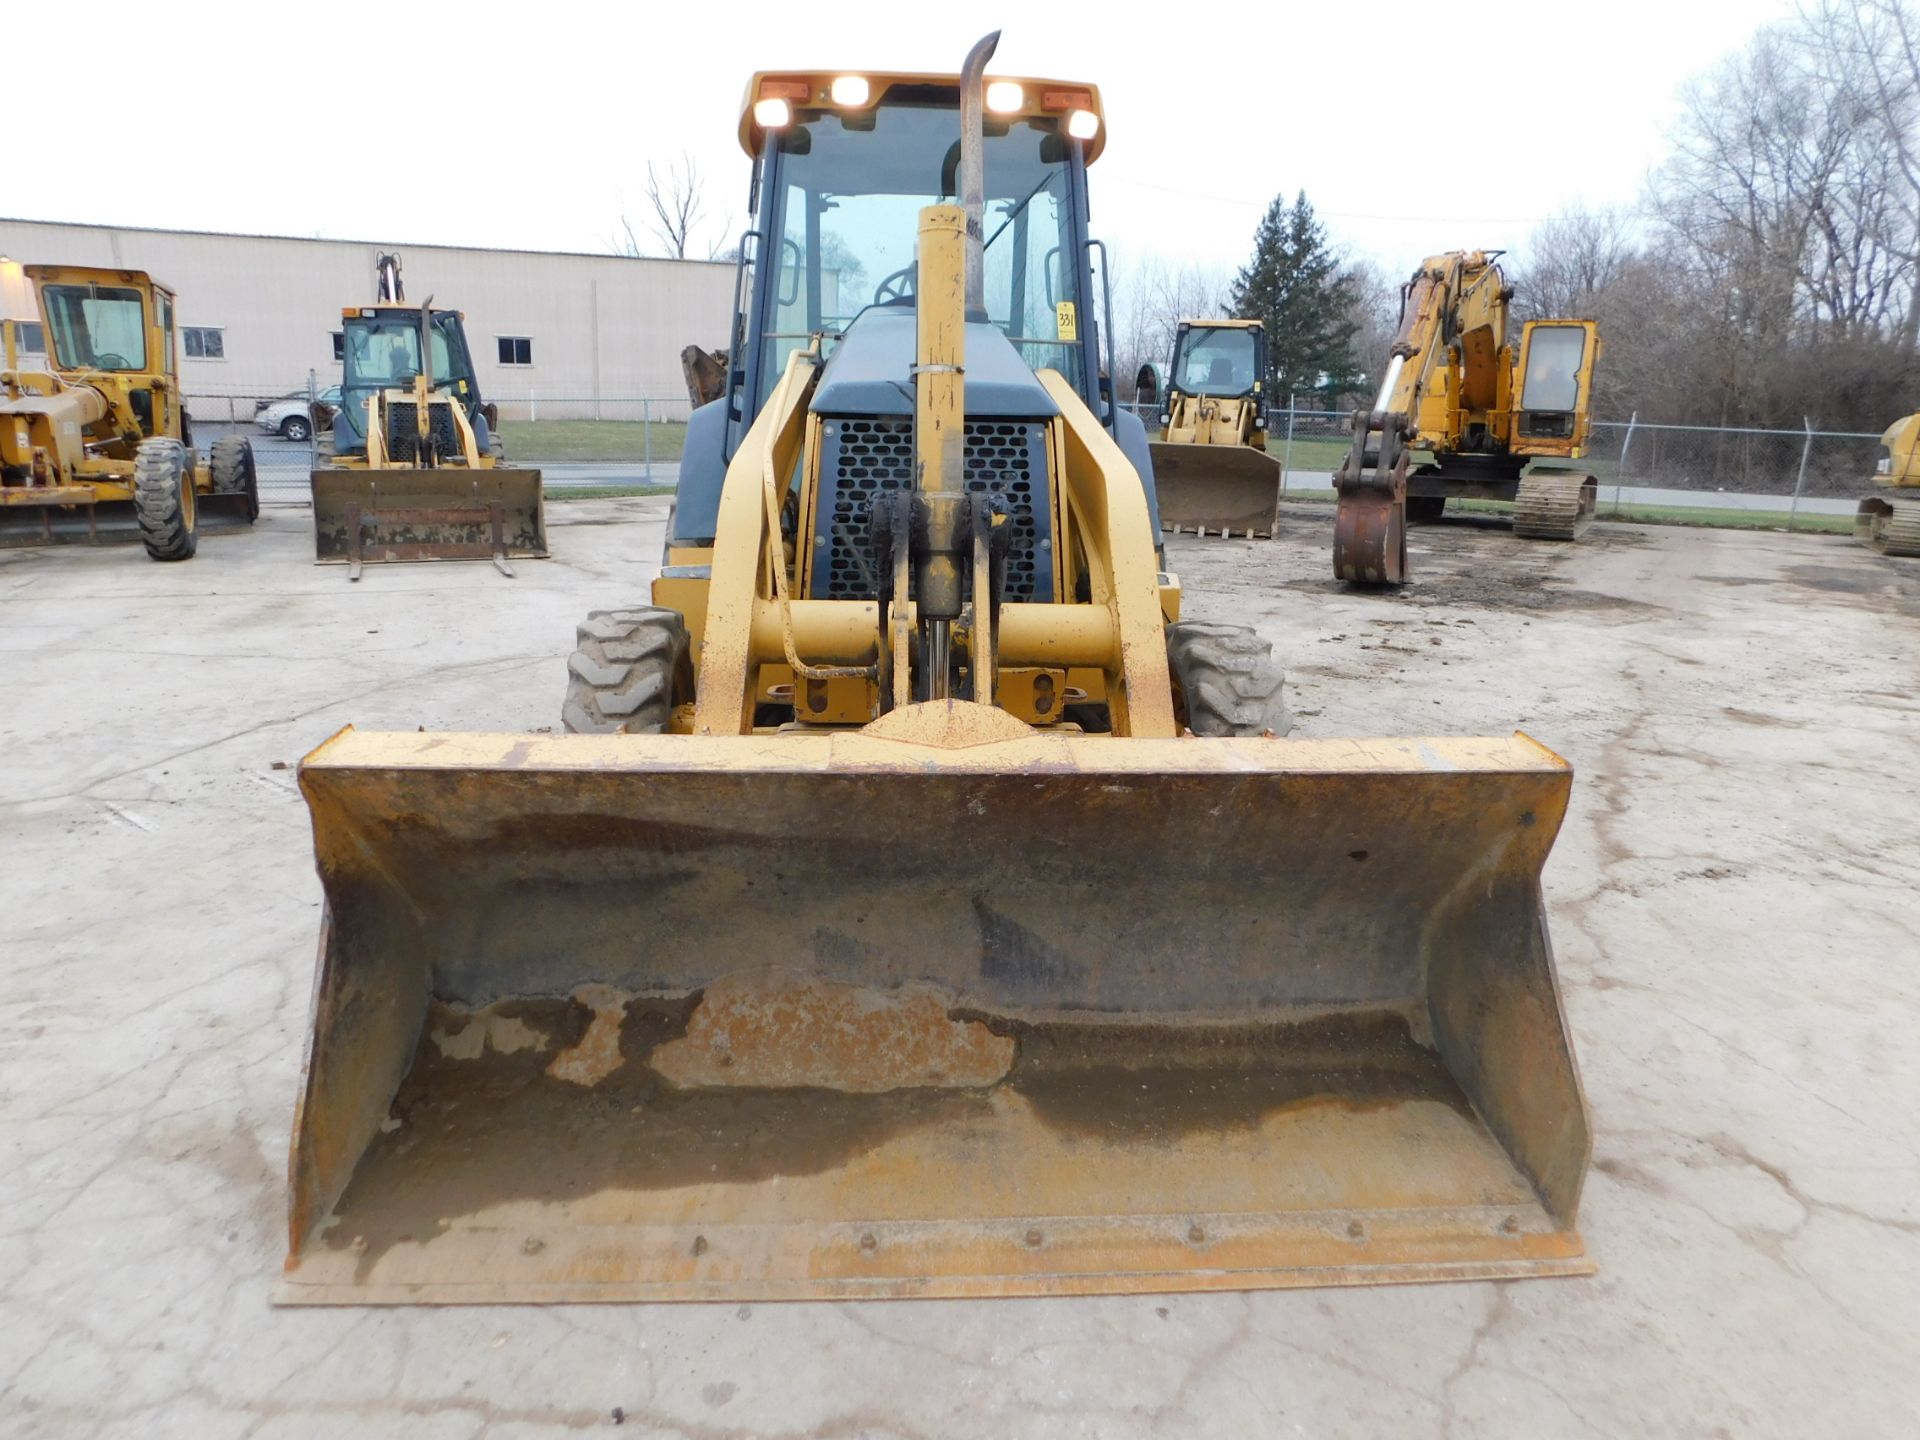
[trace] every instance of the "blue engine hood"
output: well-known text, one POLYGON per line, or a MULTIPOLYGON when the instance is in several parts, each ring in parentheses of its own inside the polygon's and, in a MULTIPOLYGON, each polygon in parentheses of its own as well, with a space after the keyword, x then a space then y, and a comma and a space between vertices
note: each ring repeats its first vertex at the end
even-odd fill
MULTIPOLYGON (((826 365, 810 406, 815 413, 849 416, 911 415, 914 409, 913 368, 916 356, 916 314, 910 307, 870 308, 850 325, 826 365)), ((1044 419, 1060 412, 1019 353, 994 323, 969 321, 965 327, 965 411, 968 416, 1044 419)))

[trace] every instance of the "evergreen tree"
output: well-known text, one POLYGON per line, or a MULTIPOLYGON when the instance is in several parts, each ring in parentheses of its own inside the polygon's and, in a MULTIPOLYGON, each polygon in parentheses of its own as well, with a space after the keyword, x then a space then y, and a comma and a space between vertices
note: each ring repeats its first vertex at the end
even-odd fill
POLYGON ((1236 277, 1231 302, 1234 317, 1262 321, 1267 336, 1272 394, 1281 401, 1291 392, 1306 393, 1324 387, 1330 395, 1345 390, 1360 368, 1352 351, 1358 300, 1351 277, 1343 272, 1303 190, 1289 207, 1283 196, 1275 196, 1257 229, 1253 257, 1236 277))

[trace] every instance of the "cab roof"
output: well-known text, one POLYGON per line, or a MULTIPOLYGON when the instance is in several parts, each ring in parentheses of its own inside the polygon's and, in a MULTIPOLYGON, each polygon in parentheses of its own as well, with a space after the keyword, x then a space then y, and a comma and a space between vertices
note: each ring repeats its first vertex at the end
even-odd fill
MULTIPOLYGON (((884 103, 888 92, 900 87, 942 87, 958 91, 960 80, 958 73, 880 72, 844 68, 828 70, 785 70, 756 72, 749 80, 741 109, 738 132, 741 145, 750 156, 758 156, 766 130, 755 121, 755 104, 762 99, 786 99, 797 109, 858 113, 884 103), (835 78, 860 77, 869 83, 869 98, 859 106, 836 106, 830 91, 835 78)), ((1072 110, 1088 110, 1100 119, 1099 128, 1091 139, 1083 141, 1086 162, 1091 164, 1105 148, 1106 124, 1098 87, 1091 83, 989 74, 986 85, 1010 81, 1021 86, 1024 101, 1018 109, 989 111, 990 119, 1016 116, 1064 120, 1072 110)))

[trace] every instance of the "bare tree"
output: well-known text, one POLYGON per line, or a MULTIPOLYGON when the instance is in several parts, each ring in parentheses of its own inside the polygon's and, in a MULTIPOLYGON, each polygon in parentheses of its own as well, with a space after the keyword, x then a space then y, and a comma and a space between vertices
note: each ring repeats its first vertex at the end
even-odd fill
POLYGON ((1382 375, 1389 360, 1389 351, 1400 323, 1401 282, 1379 265, 1365 259, 1350 259, 1345 266, 1346 292, 1351 298, 1351 318, 1356 326, 1351 350, 1370 380, 1376 380, 1382 375))
POLYGON ((1114 289, 1117 295, 1115 362, 1121 372, 1122 395, 1131 398, 1134 380, 1141 366, 1149 362, 1165 365, 1170 357, 1174 338, 1181 320, 1226 316, 1231 277, 1224 267, 1172 262, 1150 251, 1121 274, 1116 266, 1114 289))
POLYGON ((1566 317, 1591 315, 1601 298, 1620 281, 1635 253, 1630 220, 1621 209, 1610 207, 1595 210, 1567 209, 1535 229, 1517 264, 1508 264, 1516 289, 1515 307, 1523 317, 1555 316, 1566 317))
MULTIPOLYGON (((667 258, 685 259, 696 246, 693 234, 707 215, 705 207, 705 179, 696 161, 684 151, 678 164, 668 164, 662 177, 653 161, 647 163, 645 189, 647 203, 638 231, 631 217, 623 212, 620 218, 621 233, 615 239, 620 253, 632 256, 647 254, 640 231, 646 231, 667 258)), ((706 246, 705 259, 719 258, 731 218, 727 215, 718 222, 722 240, 706 246)))

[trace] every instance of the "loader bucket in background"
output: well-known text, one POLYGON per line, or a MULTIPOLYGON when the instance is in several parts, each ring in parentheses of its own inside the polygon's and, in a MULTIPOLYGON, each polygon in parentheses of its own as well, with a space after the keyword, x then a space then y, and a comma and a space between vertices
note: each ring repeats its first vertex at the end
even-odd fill
POLYGON ((1527 738, 1366 741, 1140 740, 1044 733, 950 749, 857 733, 748 737, 345 733, 301 767, 327 902, 310 1046, 291 1159, 290 1249, 280 1303, 424 1303, 989 1295, 1279 1287, 1587 1273, 1574 1216, 1589 1153, 1587 1122, 1548 943, 1539 879, 1569 794, 1569 768, 1527 738))
POLYGON ((1282 465, 1273 456, 1246 446, 1184 444, 1153 442, 1150 446, 1162 528, 1169 531, 1271 538, 1276 527, 1282 465))
POLYGON ((362 564, 431 560, 489 559, 504 573, 512 576, 511 557, 547 557, 541 474, 535 469, 446 467, 433 469, 320 469, 311 473, 317 563, 348 563, 352 578, 358 579, 362 564))

